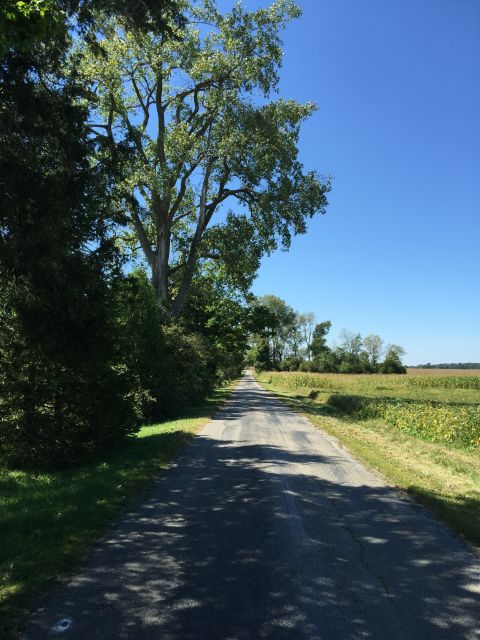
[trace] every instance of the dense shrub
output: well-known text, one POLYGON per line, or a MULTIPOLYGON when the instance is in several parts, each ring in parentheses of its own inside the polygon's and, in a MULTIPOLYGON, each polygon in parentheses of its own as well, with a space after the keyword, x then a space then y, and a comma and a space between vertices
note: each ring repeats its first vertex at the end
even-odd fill
POLYGON ((63 314, 56 300, 51 301, 52 307, 40 306, 34 297, 27 309, 15 303, 15 295, 3 284, 0 291, 2 301, 0 335, 2 342, 0 352, 0 462, 11 467, 34 468, 57 468, 66 467, 90 457, 100 451, 113 445, 135 431, 139 425, 140 413, 139 390, 128 370, 118 357, 114 344, 116 336, 115 327, 109 318, 108 291, 91 287, 88 291, 70 288, 68 293, 79 295, 78 305, 65 297, 63 314))
POLYGON ((285 359, 280 362, 279 367, 280 371, 298 371, 302 363, 302 359, 294 356, 285 359))
POLYGON ((338 371, 340 360, 337 353, 329 349, 325 349, 315 358, 312 369, 311 370, 315 372, 324 373, 333 373, 338 371))
POLYGON ((298 371, 303 372, 311 372, 315 370, 315 366, 313 362, 308 360, 304 360, 300 363, 298 371))
POLYGON ((142 405, 145 418, 151 421, 172 416, 204 400, 219 380, 236 374, 237 370, 229 370, 227 356, 219 357, 219 350, 203 336, 188 330, 183 326, 172 324, 159 307, 147 275, 140 270, 131 273, 120 289, 119 313, 123 334, 122 346, 128 367, 142 389, 142 405))
POLYGON ((391 360, 387 360, 379 366, 379 372, 383 374, 406 374, 406 367, 400 362, 395 361, 391 360))
POLYGON ((166 347, 164 333, 162 325, 165 321, 155 297, 154 292, 146 274, 143 270, 135 270, 117 288, 117 308, 118 320, 121 331, 121 343, 120 348, 128 368, 142 391, 141 396, 142 416, 148 420, 153 420, 165 414, 163 399, 163 388, 166 371, 166 347))
POLYGON ((66 83, 49 91, 34 82, 28 63, 22 56, 12 56, 0 68, 0 92, 2 96, 0 115, 0 339, 0 461, 11 466, 34 467, 64 467, 90 456, 134 432, 138 424, 138 390, 118 354, 115 315, 111 292, 113 282, 119 277, 113 244, 107 240, 108 229, 115 219, 108 198, 110 179, 98 165, 92 166, 88 159, 91 148, 84 122, 86 115, 81 109, 72 106, 74 90, 66 83))
POLYGON ((171 415, 187 407, 200 402, 213 390, 216 382, 216 364, 212 352, 203 336, 196 334, 186 334, 181 327, 173 325, 165 328, 166 359, 165 364, 165 373, 162 383, 161 405, 164 415, 171 415))

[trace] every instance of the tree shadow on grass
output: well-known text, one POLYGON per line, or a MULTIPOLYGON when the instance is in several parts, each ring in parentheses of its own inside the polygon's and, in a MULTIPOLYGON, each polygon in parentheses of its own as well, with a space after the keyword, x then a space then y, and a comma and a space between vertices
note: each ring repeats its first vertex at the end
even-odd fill
POLYGON ((475 496, 446 496, 438 492, 432 491, 428 491, 421 487, 414 485, 410 485, 405 490, 420 503, 427 507, 444 521, 450 525, 454 530, 472 544, 480 556, 480 492, 475 496))
MULTIPOLYGON (((72 571, 91 546, 103 533, 117 511, 131 499, 142 487, 147 490, 149 480, 164 468, 167 463, 191 440, 193 434, 180 421, 187 419, 199 419, 216 412, 229 393, 226 388, 215 392, 203 405, 188 409, 173 422, 166 423, 166 429, 139 437, 133 437, 95 460, 67 471, 35 473, 0 470, 0 637, 14 636, 16 620, 21 609, 32 596, 72 571)), ((154 429, 158 422, 146 426, 154 429)))
POLYGON ((193 440, 155 485, 151 494, 123 517, 91 556, 84 571, 45 602, 45 609, 32 619, 23 638, 39 640, 52 637, 51 625, 65 617, 72 621, 69 639, 95 638, 185 640, 349 640, 353 638, 405 640, 465 640, 478 632, 480 569, 461 542, 419 508, 400 498, 395 491, 375 481, 354 483, 341 473, 346 461, 335 449, 311 448, 303 437, 306 428, 276 399, 247 388, 248 406, 234 399, 217 418, 221 439, 210 431, 193 440), (285 419, 296 442, 306 442, 298 448, 263 442, 261 429, 270 430, 285 419), (263 409, 272 421, 262 423, 256 412, 263 409), (228 438, 229 429, 237 430, 242 423, 248 429, 228 438))

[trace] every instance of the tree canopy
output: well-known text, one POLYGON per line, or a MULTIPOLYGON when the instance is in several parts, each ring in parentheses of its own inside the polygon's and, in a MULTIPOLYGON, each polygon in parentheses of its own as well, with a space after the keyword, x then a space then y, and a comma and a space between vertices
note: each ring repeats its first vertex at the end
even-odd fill
POLYGON ((99 158, 114 154, 123 164, 123 180, 117 184, 116 201, 128 217, 131 233, 122 236, 134 248, 140 247, 150 268, 157 300, 176 318, 182 312, 198 264, 213 261, 235 285, 246 292, 258 268, 260 257, 280 244, 288 248, 292 234, 305 233, 307 218, 324 211, 329 183, 312 171, 306 172, 298 158, 297 143, 301 124, 315 109, 314 104, 271 98, 277 87, 282 54, 279 31, 291 19, 299 16, 299 8, 290 0, 277 0, 269 8, 248 12, 238 3, 228 14, 220 14, 212 0, 197 3, 179 2, 187 20, 172 39, 161 33, 139 31, 120 19, 105 19, 99 27, 100 36, 94 48, 85 40, 79 48, 84 55, 72 57, 72 72, 84 81, 92 108, 91 130, 99 145, 99 158))

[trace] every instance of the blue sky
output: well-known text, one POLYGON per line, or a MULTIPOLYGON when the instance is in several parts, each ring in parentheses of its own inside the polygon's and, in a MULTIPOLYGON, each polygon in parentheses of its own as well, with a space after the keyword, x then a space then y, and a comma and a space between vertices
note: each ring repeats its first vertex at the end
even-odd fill
MULTIPOLYGON (((290 24, 284 35, 284 64, 281 72, 280 95, 302 101, 313 100, 320 108, 304 127, 300 143, 301 157, 306 167, 334 177, 327 215, 310 222, 308 235, 295 238, 288 253, 279 252, 264 260, 254 287, 255 294, 275 293, 299 311, 315 311, 319 320, 330 319, 333 323, 332 338, 343 328, 381 335, 386 341, 400 344, 407 350, 406 363, 480 360, 480 1, 474 0, 300 0, 304 16, 290 24)), ((248 0, 247 7, 267 6, 268 2, 248 0)))

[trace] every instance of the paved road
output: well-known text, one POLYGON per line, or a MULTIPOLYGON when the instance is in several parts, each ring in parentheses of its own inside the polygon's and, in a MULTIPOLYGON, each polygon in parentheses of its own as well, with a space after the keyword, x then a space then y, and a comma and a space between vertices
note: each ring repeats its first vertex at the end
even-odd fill
POLYGON ((23 638, 31 640, 62 637, 71 639, 186 640, 344 640, 367 639, 390 640, 458 640, 480 638, 480 563, 454 536, 425 513, 397 495, 325 435, 266 392, 248 376, 243 379, 227 408, 188 445, 173 466, 154 484, 152 495, 121 518, 108 537, 95 549, 82 573, 58 590, 32 618, 23 638), (63 622, 66 631, 54 632, 51 628, 63 622))

